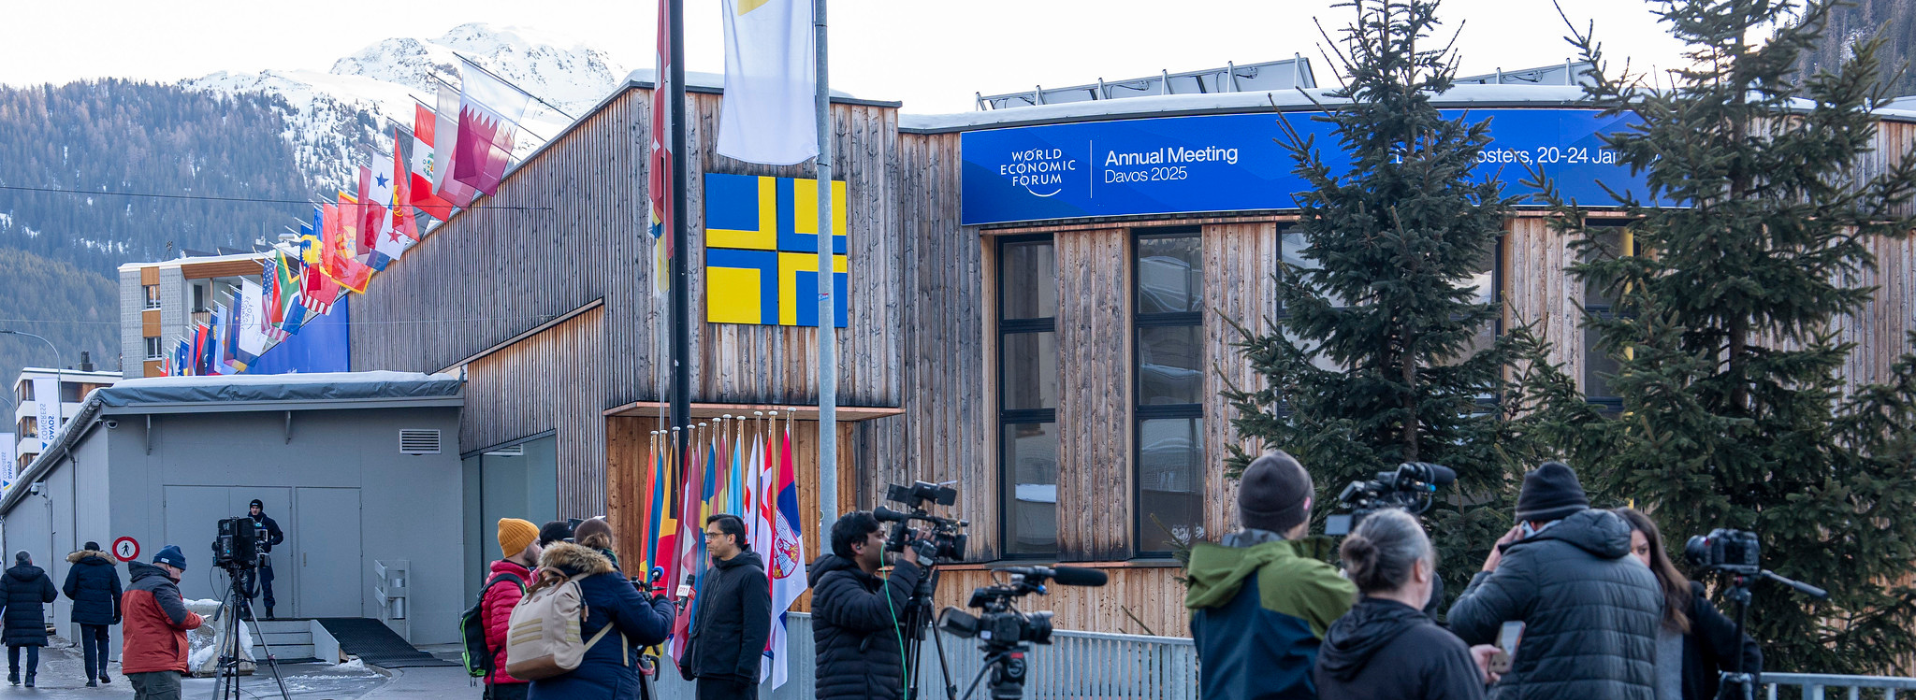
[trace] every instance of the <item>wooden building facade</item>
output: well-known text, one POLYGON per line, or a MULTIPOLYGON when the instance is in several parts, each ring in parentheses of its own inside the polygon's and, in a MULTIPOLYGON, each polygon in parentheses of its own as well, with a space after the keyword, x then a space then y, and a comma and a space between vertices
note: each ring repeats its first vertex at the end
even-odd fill
MULTIPOLYGON (((1234 528, 1233 487, 1220 466, 1234 437, 1222 389, 1257 380, 1233 348, 1233 323, 1264 331, 1276 311, 1273 272, 1296 248, 1286 234, 1294 215, 1281 209, 963 225, 963 134, 1010 125, 965 115, 903 124, 898 103, 835 99, 835 177, 847 180, 850 320, 837 338, 841 507, 881 506, 886 483, 953 481, 962 493, 952 515, 971 521, 969 561, 944 568, 939 605, 959 604, 998 561, 1059 561, 1107 569, 1113 581, 1101 589, 1055 588, 1049 602, 1060 628, 1185 636, 1184 590, 1166 544, 1170 533, 1210 540, 1234 528)), ((464 372, 468 382, 460 439, 462 452, 483 456, 535 436, 553 439, 553 512, 562 518, 608 514, 634 552, 638 470, 666 397, 667 298, 656 294, 646 195, 651 85, 633 80, 510 172, 497 195, 452 218, 381 275, 367 295, 353 298, 353 368, 464 372)), ((693 400, 698 418, 779 409, 795 415, 808 557, 821 553, 814 476, 815 328, 705 323, 702 282, 693 281, 693 400)), ((1584 290, 1564 272, 1573 254, 1534 211, 1520 214, 1487 267, 1483 293, 1507 305, 1506 326, 1537 321, 1566 368, 1589 368, 1581 319, 1584 290)), ((1914 328, 1912 237, 1879 243, 1876 301, 1843 331, 1861 345, 1848 372, 1857 382, 1883 378, 1914 328)), ((812 165, 773 167, 736 162, 713 152, 721 97, 712 89, 689 93, 690 272, 703 270, 702 177, 708 172, 810 179, 812 165)), ((1025 124, 1185 114, 1165 101, 1123 117, 1037 107, 1025 124)), ((1913 120, 1908 116, 1883 121, 1883 148, 1893 154, 1913 151, 1913 120)), ((1271 113, 1261 96, 1214 112, 1271 113)))

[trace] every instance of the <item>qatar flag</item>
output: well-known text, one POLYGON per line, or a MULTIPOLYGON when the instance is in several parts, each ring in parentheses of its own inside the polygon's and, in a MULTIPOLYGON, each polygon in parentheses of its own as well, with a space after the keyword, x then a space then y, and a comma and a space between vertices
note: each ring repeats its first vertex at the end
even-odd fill
POLYGON ((463 59, 462 66, 462 85, 458 115, 458 132, 451 178, 490 196, 497 191, 513 150, 513 134, 529 102, 528 96, 517 88, 463 59))

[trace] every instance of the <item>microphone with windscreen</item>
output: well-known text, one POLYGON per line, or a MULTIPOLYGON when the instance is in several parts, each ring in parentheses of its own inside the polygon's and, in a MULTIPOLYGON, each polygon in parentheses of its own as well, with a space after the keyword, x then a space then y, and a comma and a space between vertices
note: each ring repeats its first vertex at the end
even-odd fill
POLYGON ((1035 566, 1031 567, 1013 567, 998 569, 1011 575, 1020 575, 1030 584, 1043 584, 1049 580, 1064 586, 1094 587, 1105 586, 1108 581, 1108 574, 1097 569, 1067 566, 1054 567, 1035 566))

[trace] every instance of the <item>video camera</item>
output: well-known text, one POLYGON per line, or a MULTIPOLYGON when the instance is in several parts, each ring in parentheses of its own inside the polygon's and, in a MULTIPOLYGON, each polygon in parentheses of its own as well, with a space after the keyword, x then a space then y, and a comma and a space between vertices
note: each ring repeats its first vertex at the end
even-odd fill
POLYGON ((1713 530, 1707 535, 1690 537, 1685 546, 1685 557, 1690 564, 1696 567, 1742 575, 1757 575, 1761 570, 1761 554, 1759 536, 1753 532, 1722 528, 1713 530))
POLYGON ((216 525, 217 534, 212 546, 215 567, 244 569, 256 567, 264 550, 265 539, 259 524, 249 517, 235 517, 219 520, 216 525))
POLYGON ((1456 472, 1448 467, 1424 462, 1402 463, 1395 471, 1376 473, 1375 480, 1351 482, 1336 499, 1338 513, 1328 517, 1324 534, 1330 536, 1345 536, 1366 517, 1383 508, 1402 508, 1415 515, 1423 513, 1431 507, 1434 493, 1441 487, 1451 485, 1457 478, 1456 472))
POLYGON ((1009 577, 1007 583, 975 588, 967 605, 982 611, 976 616, 954 607, 947 607, 940 614, 937 625, 941 630, 960 637, 977 638, 982 641, 981 649, 987 653, 986 665, 994 672, 989 690, 992 698, 1007 700, 1020 698, 1027 672, 1024 650, 1027 643, 1051 644, 1052 613, 1048 611, 1024 613, 1015 608, 1016 599, 1033 593, 1046 594, 1048 580, 1069 586, 1105 586, 1108 576, 1097 569, 1034 566, 999 569, 1009 577))
POLYGON ((950 487, 917 480, 910 488, 889 484, 887 500, 908 506, 908 513, 877 506, 872 513, 877 520, 896 523, 889 535, 885 550, 891 552, 901 552, 911 543, 917 542, 916 551, 926 563, 962 560, 968 538, 963 530, 969 525, 967 521, 931 515, 926 508, 929 503, 942 506, 952 506, 957 500, 957 491, 950 487), (930 524, 925 533, 911 526, 911 522, 917 520, 930 524))
MULTIPOLYGON (((1720 527, 1702 535, 1690 536, 1685 547, 1685 558, 1692 566, 1727 575, 1729 579, 1722 589, 1724 598, 1733 602, 1735 609, 1735 639, 1745 638, 1747 613, 1752 599, 1752 588, 1761 580, 1770 580, 1816 599, 1827 599, 1828 593, 1823 589, 1776 574, 1761 567, 1761 547, 1758 533, 1720 527)), ((1759 680, 1753 674, 1723 670, 1720 674, 1720 697, 1754 698, 1759 680)))

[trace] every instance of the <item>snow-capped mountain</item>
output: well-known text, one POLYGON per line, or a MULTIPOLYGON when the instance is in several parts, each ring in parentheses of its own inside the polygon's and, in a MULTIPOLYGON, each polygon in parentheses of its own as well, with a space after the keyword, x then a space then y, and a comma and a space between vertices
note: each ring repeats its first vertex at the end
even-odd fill
POLYGON ((264 92, 282 97, 288 104, 286 139, 293 145, 300 169, 316 177, 319 185, 345 185, 355 180, 356 168, 368 158, 363 144, 391 153, 393 127, 411 128, 417 100, 435 106, 439 82, 460 85, 461 55, 537 97, 558 106, 566 114, 535 101, 529 104, 515 148, 523 156, 570 123, 606 96, 628 73, 604 52, 578 43, 562 43, 521 28, 498 28, 480 22, 458 26, 436 39, 403 37, 384 39, 336 61, 329 72, 269 69, 250 74, 220 72, 181 83, 189 89, 221 93, 264 92))

